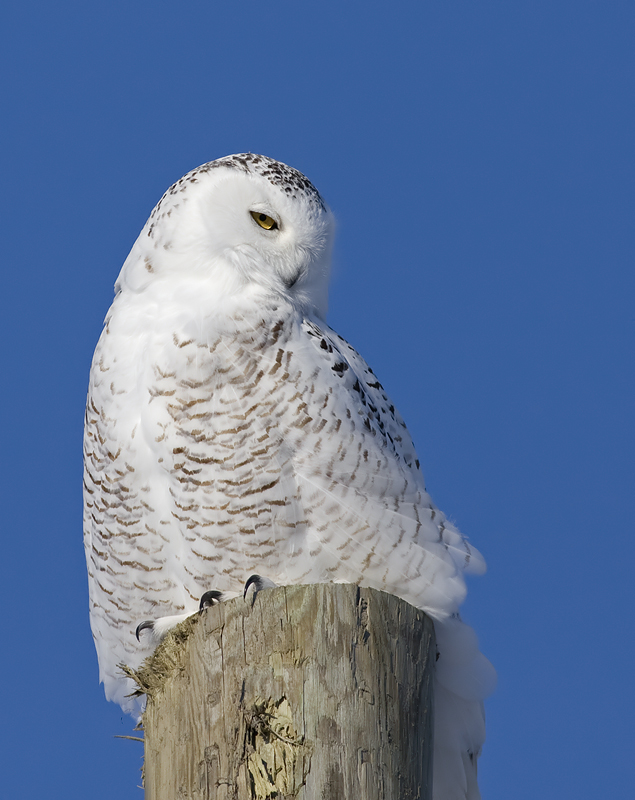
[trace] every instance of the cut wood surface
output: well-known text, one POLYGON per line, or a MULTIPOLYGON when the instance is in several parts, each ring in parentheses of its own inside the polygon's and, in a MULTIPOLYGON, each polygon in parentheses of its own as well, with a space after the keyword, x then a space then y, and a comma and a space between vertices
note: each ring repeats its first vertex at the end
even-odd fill
POLYGON ((432 727, 432 675, 436 653, 432 623, 424 613, 392 595, 347 584, 323 584, 277 588, 260 592, 253 600, 238 598, 212 607, 173 630, 135 677, 149 697, 144 718, 146 800, 404 800, 431 799, 432 727))

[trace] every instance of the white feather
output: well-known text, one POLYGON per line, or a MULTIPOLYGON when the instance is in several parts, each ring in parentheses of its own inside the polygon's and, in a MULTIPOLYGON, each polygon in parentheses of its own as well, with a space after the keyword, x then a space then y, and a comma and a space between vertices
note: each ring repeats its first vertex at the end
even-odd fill
POLYGON ((333 219, 318 193, 301 174, 267 158, 247 154, 218 160, 191 172, 166 192, 141 233, 121 271, 114 301, 92 365, 85 428, 85 538, 90 590, 91 622, 107 697, 134 714, 140 708, 117 664, 138 665, 175 619, 197 611, 200 596, 209 589, 238 593, 251 573, 259 573, 278 584, 321 581, 350 581, 388 591, 427 611, 436 621, 438 648, 436 699, 435 798, 477 798, 476 763, 484 738, 482 699, 493 687, 494 671, 479 651, 474 633, 456 616, 465 594, 464 571, 484 572, 484 560, 429 499, 407 427, 363 358, 325 323, 333 219), (153 631, 136 642, 135 627, 145 619, 158 619, 153 631), (278 226, 267 230, 258 225, 251 211, 271 216, 278 226))

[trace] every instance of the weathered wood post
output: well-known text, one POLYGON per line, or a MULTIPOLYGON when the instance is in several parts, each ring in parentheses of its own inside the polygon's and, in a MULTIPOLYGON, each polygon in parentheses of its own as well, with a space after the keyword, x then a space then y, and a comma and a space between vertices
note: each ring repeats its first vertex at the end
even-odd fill
POLYGON ((178 626, 136 676, 149 695, 145 717, 145 800, 431 800, 432 678, 435 656, 433 624, 423 613, 392 595, 347 584, 323 584, 279 588, 260 592, 254 600, 239 598, 216 606, 178 626))

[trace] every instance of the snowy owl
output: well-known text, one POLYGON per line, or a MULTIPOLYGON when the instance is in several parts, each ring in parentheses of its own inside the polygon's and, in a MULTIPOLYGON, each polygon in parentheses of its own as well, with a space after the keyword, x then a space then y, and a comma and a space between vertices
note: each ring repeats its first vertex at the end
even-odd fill
POLYGON ((325 323, 333 217, 318 191, 301 172, 266 157, 249 153, 225 157, 196 168, 168 189, 152 213, 123 266, 92 364, 85 422, 85 542, 89 579, 91 624, 107 698, 138 714, 138 701, 127 696, 132 686, 117 667, 122 662, 136 667, 170 627, 198 610, 201 597, 211 589, 232 596, 242 591, 247 577, 256 572, 279 585, 333 581, 357 583, 394 594, 427 612, 435 621, 439 656, 436 664, 434 798, 479 798, 475 767, 484 737, 483 697, 492 687, 493 669, 479 651, 474 633, 457 615, 465 593, 464 572, 483 572, 483 558, 431 502, 406 425, 365 360, 325 323))

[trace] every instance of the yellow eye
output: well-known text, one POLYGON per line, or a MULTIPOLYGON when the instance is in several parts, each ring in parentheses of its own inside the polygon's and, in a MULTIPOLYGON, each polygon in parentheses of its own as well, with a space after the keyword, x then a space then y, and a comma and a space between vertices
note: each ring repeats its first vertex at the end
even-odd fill
POLYGON ((261 227, 266 230, 278 229, 278 223, 271 217, 261 212, 250 211, 251 216, 257 223, 261 227))

